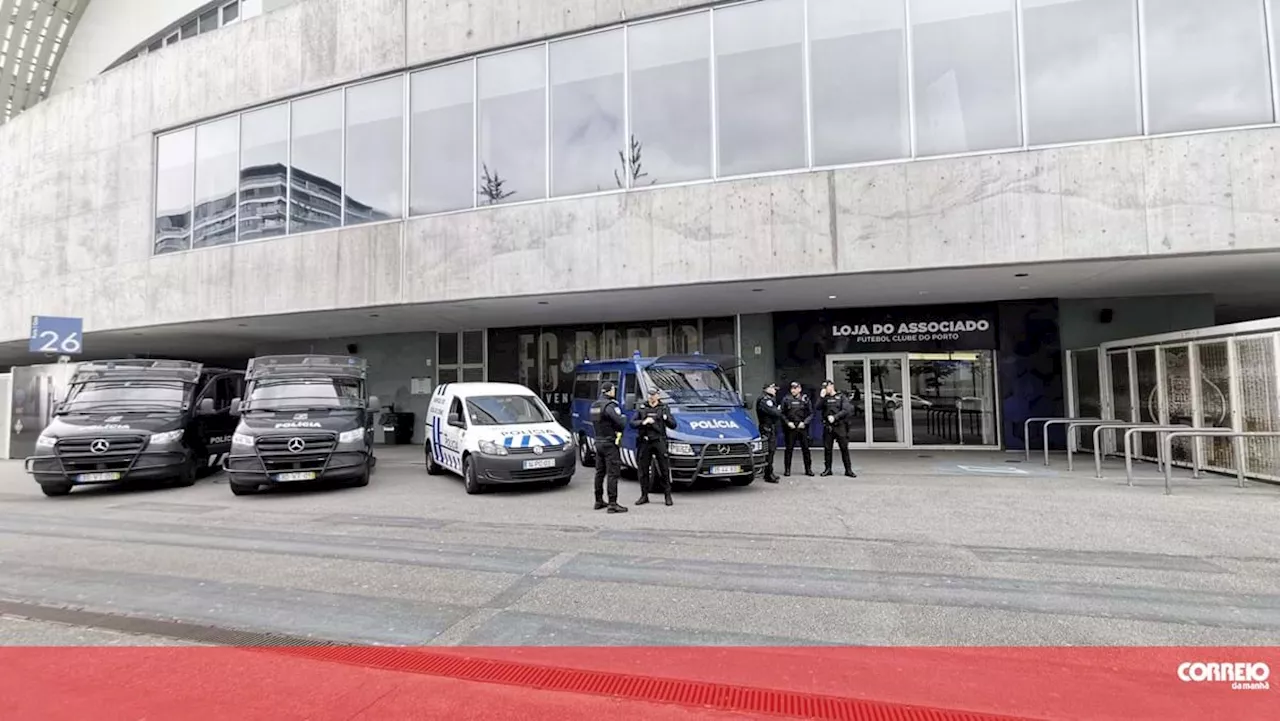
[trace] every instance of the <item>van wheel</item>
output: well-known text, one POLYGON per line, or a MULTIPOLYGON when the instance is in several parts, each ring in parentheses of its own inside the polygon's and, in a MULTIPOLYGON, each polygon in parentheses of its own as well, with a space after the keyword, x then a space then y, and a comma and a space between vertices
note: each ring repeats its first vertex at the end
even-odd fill
POLYGON ((188 487, 193 486, 196 482, 201 465, 208 466, 208 458, 204 458, 204 464, 199 464, 196 458, 194 457, 184 464, 178 477, 172 482, 171 486, 177 488, 188 487))
POLYGON ((45 496, 50 497, 58 497, 70 495, 72 488, 72 484, 41 484, 41 489, 45 496))
POLYGON ((468 494, 473 495, 483 493, 484 489, 478 480, 476 470, 471 458, 469 456, 463 459, 463 476, 465 489, 468 494))
POLYGON ((582 466, 590 468, 595 466, 596 460, 594 454, 590 449, 587 442, 587 438, 584 435, 579 437, 579 461, 582 466))
POLYGON ((233 482, 229 484, 232 492, 236 496, 243 496, 254 495, 259 492, 259 486, 253 485, 241 485, 233 482))
POLYGON ((366 487, 370 484, 371 468, 372 464, 370 463, 359 476, 348 483, 348 487, 366 487))
POLYGON ((442 473, 443 469, 440 465, 435 462, 431 448, 430 443, 426 443, 424 446, 424 451, 426 470, 429 475, 438 475, 442 473))

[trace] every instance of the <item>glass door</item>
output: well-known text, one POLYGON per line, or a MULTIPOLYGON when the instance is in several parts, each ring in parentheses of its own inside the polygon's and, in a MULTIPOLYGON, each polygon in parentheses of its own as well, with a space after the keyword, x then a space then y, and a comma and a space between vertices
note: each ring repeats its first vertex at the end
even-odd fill
POLYGON ((857 416, 850 422, 850 442, 866 446, 889 447, 904 447, 909 444, 911 418, 909 410, 905 410, 904 392, 910 387, 906 379, 906 354, 878 354, 874 355, 828 355, 828 377, 834 381, 838 390, 850 393, 854 401, 857 416))
POLYGON ((913 446, 961 446, 994 447, 999 446, 994 375, 994 354, 990 351, 966 351, 962 352, 914 353, 908 356, 911 391, 909 398, 913 446))

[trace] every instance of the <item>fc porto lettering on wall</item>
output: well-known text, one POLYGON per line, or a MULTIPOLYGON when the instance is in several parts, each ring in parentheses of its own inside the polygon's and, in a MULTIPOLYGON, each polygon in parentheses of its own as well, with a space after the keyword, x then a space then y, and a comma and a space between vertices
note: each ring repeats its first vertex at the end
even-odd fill
POLYGON ((930 306, 874 309, 848 309, 827 311, 827 353, 894 351, 923 351, 980 350, 996 348, 998 341, 995 308, 987 306, 930 306))

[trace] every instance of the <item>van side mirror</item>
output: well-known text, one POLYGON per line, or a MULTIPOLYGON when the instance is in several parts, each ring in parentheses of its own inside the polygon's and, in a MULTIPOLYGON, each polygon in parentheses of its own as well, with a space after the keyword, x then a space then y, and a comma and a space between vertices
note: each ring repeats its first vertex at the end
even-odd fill
POLYGON ((742 394, 741 396, 742 406, 745 408, 751 408, 751 403, 754 398, 753 394, 742 394))
POLYGON ((198 405, 197 410, 198 415, 212 415, 215 413, 214 398, 206 397, 201 399, 198 405))
POLYGON ((465 426, 459 414, 455 412, 448 413, 447 421, 450 426, 464 428, 465 426))
POLYGON ((241 415, 241 409, 242 399, 238 397, 231 400, 230 411, 231 415, 237 417, 241 415))
POLYGON ((637 393, 627 393, 624 398, 624 407, 630 409, 635 409, 638 405, 637 393))

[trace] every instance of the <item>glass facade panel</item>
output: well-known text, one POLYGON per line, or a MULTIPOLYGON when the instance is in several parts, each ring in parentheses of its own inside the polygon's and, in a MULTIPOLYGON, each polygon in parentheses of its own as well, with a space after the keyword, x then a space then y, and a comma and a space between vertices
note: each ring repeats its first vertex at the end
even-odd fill
POLYGON ((1134 422, 1131 394, 1131 380, 1129 374, 1129 360, 1128 351, 1109 354, 1112 395, 1112 400, 1114 411, 1114 418, 1121 421, 1134 422))
POLYGON ((351 225, 399 218, 402 214, 404 82, 402 75, 388 79, 347 89, 345 162, 345 225, 351 225))
POLYGON ((341 224, 342 168, 343 91, 336 91, 293 102, 292 107, 291 165, 290 172, 290 232, 304 232, 336 227, 341 224))
MULTIPOLYGON (((1138 422, 1147 423, 1160 423, 1158 391, 1158 371, 1155 351, 1151 349, 1135 351, 1134 357, 1137 385, 1137 398, 1139 406, 1138 422)), ((1154 460, 1157 452, 1156 434, 1142 432, 1139 454, 1148 459, 1154 460)))
MULTIPOLYGON (((1176 346, 1163 348, 1165 399, 1164 403, 1165 419, 1171 424, 1181 424, 1192 425, 1194 420, 1191 383, 1189 346, 1176 346)), ((1194 440, 1185 438, 1174 438, 1172 452, 1175 462, 1190 462, 1194 440)))
MULTIPOLYGON (((1280 432, 1280 391, 1276 384, 1276 363, 1272 335, 1235 340, 1239 364, 1239 390, 1242 430, 1249 432, 1280 432)), ((1280 477, 1280 437, 1242 439, 1241 443, 1245 456, 1246 469, 1250 473, 1273 479, 1280 477)))
POLYGON ((644 183, 643 147, 633 143, 628 154, 625 134, 624 31, 614 30, 550 44, 552 195, 569 195, 629 187, 628 179, 634 171, 644 183))
MULTIPOLYGON (((1226 341, 1205 343, 1196 346, 1200 368, 1200 428, 1231 428, 1233 423, 1230 384, 1229 356, 1226 341)), ((1200 439, 1204 454, 1205 466, 1224 470, 1232 467, 1232 440, 1215 438, 1200 439)))
POLYGON ((820 166, 908 157, 910 150, 907 65, 904 0, 809 0, 810 71, 814 165, 820 166))
POLYGON ((486 205, 541 199, 546 196, 546 46, 537 46, 478 59, 478 124, 479 156, 476 168, 479 204, 486 205))
POLYGON ((641 148, 642 166, 645 177, 637 179, 634 184, 663 184, 711 178, 712 147, 709 13, 700 13, 636 25, 628 29, 629 81, 631 133, 641 148))
POLYGON ((469 365, 480 365, 485 362, 484 353, 485 331, 468 331, 463 333, 462 340, 462 346, 463 354, 462 363, 469 365))
POLYGON ((239 241, 252 240, 282 235, 286 232, 289 152, 289 105, 277 105, 241 115, 239 241))
POLYGON ((1150 132, 1159 133, 1268 122, 1272 120, 1271 87, 1263 6, 1262 0, 1159 0, 1145 3, 1144 29, 1145 33, 1150 132))
POLYGON ((415 73, 411 80, 411 108, 410 213, 416 215, 470 208, 476 204, 474 165, 474 62, 468 61, 415 73))
POLYGON ((910 0, 912 17, 915 111, 918 154, 925 156, 1006 148, 1020 146, 1019 98, 1013 0, 910 0))
POLYGON ((198 126, 196 130, 196 163, 193 247, 198 248, 233 243, 236 236, 237 189, 238 181, 239 124, 234 117, 198 126))
POLYGON ((187 129, 161 136, 157 140, 157 180, 156 184, 154 252, 158 254, 191 249, 192 210, 194 179, 195 128, 187 129))
MULTIPOLYGON (((1095 349, 1073 351, 1074 371, 1073 377, 1076 402, 1076 416, 1083 418, 1101 418, 1101 390, 1099 372, 1099 352, 1095 349)), ((1077 448, 1092 450, 1092 435, 1089 429, 1077 429, 1074 436, 1077 448)))
POLYGON ((994 353, 989 351, 908 354, 910 393, 906 398, 912 423, 912 444, 916 446, 947 445, 993 446, 997 444, 994 353))
POLYGON ((1142 133, 1140 94, 1137 66, 1136 14, 1133 0, 1023 0, 1023 19, 1028 143, 1035 145, 1134 136, 1142 133))
POLYGON ((727 7, 714 13, 716 62, 719 175, 726 176, 799 168, 807 165, 804 88, 804 0, 762 0, 757 2, 727 7))

